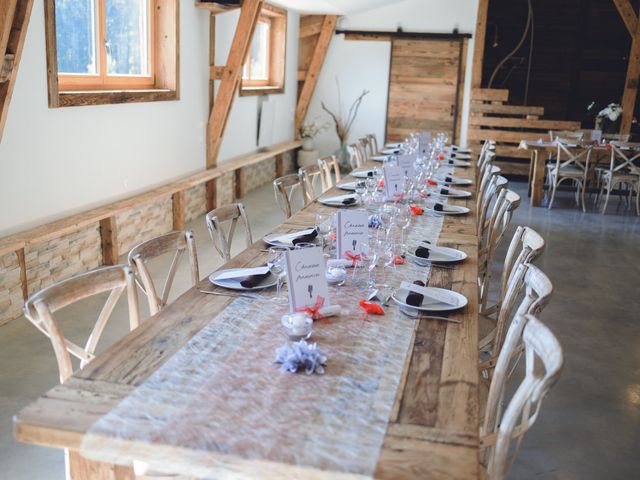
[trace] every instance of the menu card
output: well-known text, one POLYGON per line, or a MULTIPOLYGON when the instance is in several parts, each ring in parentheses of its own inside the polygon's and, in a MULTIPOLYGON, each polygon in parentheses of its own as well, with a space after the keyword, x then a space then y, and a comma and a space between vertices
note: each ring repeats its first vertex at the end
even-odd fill
POLYGON ((337 259, 349 258, 349 254, 354 255, 360 254, 368 243, 368 213, 364 211, 353 210, 349 211, 346 210, 337 212, 337 259))
POLYGON ((393 165, 384 165, 383 168, 384 181, 385 195, 388 200, 397 200, 404 192, 404 180, 405 178, 403 169, 401 167, 393 165))
POLYGON ((397 164, 403 171, 405 177, 412 177, 414 174, 414 166, 416 158, 416 154, 406 154, 402 155, 397 155, 397 164))
POLYGON ((315 307, 320 296, 324 306, 329 305, 328 286, 326 278, 326 268, 325 261, 321 247, 310 247, 308 248, 297 249, 286 251, 286 268, 288 287, 290 308, 291 312, 297 311, 306 307, 315 307))
POLYGON ((428 146, 431 140, 431 132, 428 131, 418 132, 419 147, 419 151, 422 156, 426 156, 427 150, 428 150, 428 146))

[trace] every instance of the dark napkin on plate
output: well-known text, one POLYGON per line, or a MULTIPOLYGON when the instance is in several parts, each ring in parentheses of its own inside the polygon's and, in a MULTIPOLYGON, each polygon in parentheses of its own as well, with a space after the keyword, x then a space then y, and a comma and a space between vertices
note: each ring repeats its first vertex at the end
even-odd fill
POLYGON ((455 164, 455 161, 451 159, 449 161, 448 159, 448 164, 453 165, 455 164))
MULTIPOLYGON (((407 304, 415 307, 419 307, 422 303, 424 297, 421 293, 411 292, 407 296, 405 302, 407 304)), ((417 285, 424 287, 426 286, 424 282, 418 280, 413 282, 416 286, 417 285)))
POLYGON ((429 258, 430 252, 431 251, 427 248, 423 247, 418 247, 415 251, 415 256, 422 258, 429 258))
POLYGON ((450 183, 453 181, 452 177, 448 176, 446 177, 445 178, 445 182, 450 183))
POLYGON ((342 202, 343 205, 348 205, 352 204, 356 202, 356 199, 353 197, 349 197, 342 200, 342 202))
POLYGON ((269 271, 263 274, 250 275, 245 277, 239 282, 242 287, 247 288, 253 288, 258 286, 267 278, 272 274, 269 271))
POLYGON ((440 192, 440 194, 444 195, 448 195, 449 193, 449 189, 445 188, 442 188, 440 192))
POLYGON ((373 171, 368 171, 367 174, 368 177, 373 177, 374 173, 373 171))
POLYGON ((295 246, 299 243, 307 243, 311 242, 317 237, 318 233, 317 229, 314 229, 313 231, 307 234, 303 235, 297 237, 292 240, 292 244, 295 246))
POLYGON ((455 158, 457 154, 455 153, 451 153, 450 156, 451 158, 455 158))
POLYGON ((434 206, 434 211, 436 211, 440 212, 444 211, 443 204, 439 203, 436 203, 434 206))

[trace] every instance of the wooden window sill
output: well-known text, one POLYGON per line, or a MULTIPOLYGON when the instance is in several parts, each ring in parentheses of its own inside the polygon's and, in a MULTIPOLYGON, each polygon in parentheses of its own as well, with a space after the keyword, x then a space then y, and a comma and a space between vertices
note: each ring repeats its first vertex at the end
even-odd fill
POLYGON ((284 86, 240 86, 239 96, 254 96, 259 95, 280 94, 284 93, 284 86))
POLYGON ((52 108, 59 107, 113 104, 146 102, 179 100, 179 95, 175 90, 159 89, 152 89, 150 90, 116 90, 94 91, 77 91, 59 92, 57 105, 51 105, 52 108))

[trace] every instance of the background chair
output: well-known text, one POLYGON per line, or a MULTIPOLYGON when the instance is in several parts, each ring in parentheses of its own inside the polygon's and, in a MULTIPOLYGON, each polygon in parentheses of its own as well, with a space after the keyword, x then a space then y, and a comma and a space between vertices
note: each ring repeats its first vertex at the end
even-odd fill
POLYGON ((241 220, 245 230, 245 243, 247 248, 253 244, 251 228, 244 207, 243 203, 234 203, 213 210, 207 213, 205 217, 206 225, 215 248, 226 264, 231 258, 231 247, 238 220, 241 220), (230 221, 228 234, 225 234, 224 225, 230 221))
POLYGON ((356 169, 361 167, 365 163, 365 159, 362 153, 357 144, 351 144, 346 147, 347 152, 349 157, 348 160, 350 165, 352 169, 356 169))
POLYGON ((375 135, 370 133, 366 135, 366 139, 368 140, 369 147, 371 154, 371 156, 377 155, 380 153, 379 151, 377 139, 375 135))
POLYGON ((299 174, 290 174, 278 178, 273 181, 273 185, 276 201, 287 218, 291 217, 293 211, 292 207, 295 193, 300 192, 302 206, 307 206, 308 202, 308 197, 306 191, 305 183, 299 174))
POLYGON ((556 158, 551 163, 547 165, 547 175, 551 192, 551 196, 548 208, 551 210, 555 196, 557 187, 566 180, 573 181, 576 185, 576 203, 578 207, 582 201, 582 209, 586 212, 586 207, 584 198, 586 187, 589 164, 589 160, 593 145, 581 147, 576 151, 574 146, 575 140, 571 138, 561 137, 556 137, 555 141, 557 142, 556 158), (574 148, 573 152, 570 148, 574 148))
POLYGON ((640 216, 640 143, 635 143, 612 141, 610 144, 611 152, 609 169, 603 171, 600 175, 600 190, 598 194, 598 203, 604 195, 605 200, 601 212, 605 214, 611 192, 617 187, 624 185, 628 187, 629 191, 629 201, 635 191, 636 197, 636 213, 640 216))
POLYGON ((508 473, 517 455, 523 436, 537 420, 543 399, 558 379, 563 365, 563 356, 562 349, 557 339, 545 325, 532 315, 516 316, 512 323, 496 366, 490 389, 484 421, 480 431, 481 463, 491 480, 503 480, 508 473), (525 374, 503 413, 502 408, 504 401, 507 381, 514 357, 520 356, 520 343, 524 344, 525 358, 525 374))
POLYGON ((324 173, 318 164, 315 164, 299 168, 298 173, 305 185, 305 191, 309 203, 313 201, 325 191, 328 189, 324 173))
POLYGON ((149 306, 150 314, 154 315, 167 305, 168 297, 175 275, 179 261, 184 252, 187 251, 191 275, 192 287, 199 282, 199 271, 196 248, 193 232, 189 231, 174 231, 139 244, 130 251, 128 257, 129 264, 134 268, 138 285, 146 295, 149 306), (161 297, 158 293, 146 264, 150 260, 164 254, 175 252, 166 277, 161 297))
POLYGON ((125 265, 117 265, 97 269, 80 274, 52 285, 32 295, 24 304, 24 313, 27 319, 51 340, 58 366, 60 383, 64 383, 73 373, 72 355, 80 360, 81 369, 95 357, 95 350, 116 304, 122 294, 126 289, 128 302, 130 330, 137 328, 139 324, 139 315, 138 302, 133 273, 130 267, 125 265), (83 347, 65 338, 61 329, 53 317, 53 313, 71 304, 105 292, 110 293, 86 342, 83 347))
POLYGON ((327 189, 331 188, 337 183, 341 181, 341 176, 339 163, 336 157, 333 155, 331 156, 322 158, 318 160, 318 164, 321 169, 324 173, 325 179, 325 185, 327 189), (335 182, 333 181, 335 176, 335 182))

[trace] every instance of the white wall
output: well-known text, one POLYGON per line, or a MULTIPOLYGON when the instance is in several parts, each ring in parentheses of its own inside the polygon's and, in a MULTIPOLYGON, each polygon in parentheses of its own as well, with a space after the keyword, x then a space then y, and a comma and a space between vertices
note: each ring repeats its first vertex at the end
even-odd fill
MULTIPOLYGON (((206 11, 194 8, 193 3, 180 0, 180 61, 181 101, 77 107, 49 109, 47 105, 46 67, 43 1, 34 2, 18 76, 3 137, 0 143, 0 236, 49 221, 136 193, 203 168, 205 164, 205 143, 208 112, 208 15, 206 11)), ((258 100, 255 96, 236 98, 227 127, 219 161, 255 149, 258 100)), ((274 143, 293 139, 293 113, 296 97, 298 14, 289 12, 286 86, 285 94, 271 96, 278 104, 278 122, 274 129, 274 143)), ((237 12, 217 16, 216 51, 218 66, 224 61, 237 19, 237 12)))
MULTIPOLYGON (((347 108, 363 89, 372 91, 364 100, 358 116, 350 134, 350 140, 357 139, 367 133, 375 133, 381 142, 384 136, 389 72, 390 42, 356 41, 345 41, 343 34, 333 38, 310 105, 307 120, 320 116, 323 121, 330 121, 330 117, 321 109, 321 101, 334 108, 337 104, 335 77, 339 78, 343 102, 347 108)), ((451 33, 454 27, 463 33, 474 33, 477 10, 477 0, 407 0, 345 17, 340 21, 347 30, 396 30, 399 25, 406 31, 451 33)), ((462 124, 462 143, 466 142, 466 128, 468 116, 468 101, 470 88, 473 45, 473 37, 468 43, 467 69, 462 124)), ((340 145, 332 128, 316 139, 316 147, 322 156, 331 153, 340 145)))

